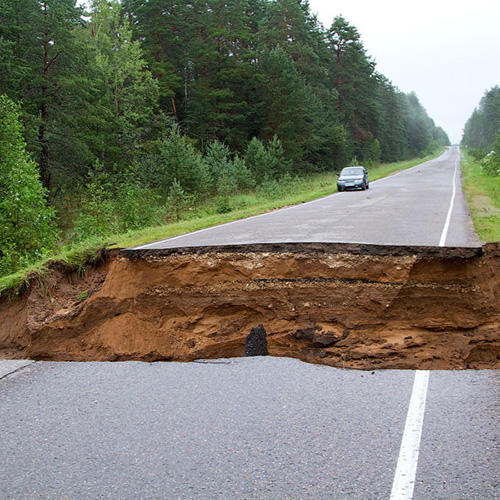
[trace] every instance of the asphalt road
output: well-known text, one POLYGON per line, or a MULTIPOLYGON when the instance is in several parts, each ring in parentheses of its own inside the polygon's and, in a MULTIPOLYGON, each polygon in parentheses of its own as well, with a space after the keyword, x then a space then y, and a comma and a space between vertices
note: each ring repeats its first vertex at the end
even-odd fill
POLYGON ((439 158, 371 183, 368 191, 351 191, 339 193, 311 202, 203 230, 138 247, 140 249, 155 249, 181 247, 263 243, 306 242, 362 243, 388 245, 433 246, 481 246, 474 231, 468 209, 462 192, 459 161, 460 155, 458 147, 450 147, 439 158), (441 241, 449 213, 450 218, 445 239, 441 241))
MULTIPOLYGON (((298 499, 389 499, 414 377, 411 371, 362 372, 311 365, 292 359, 266 358, 233 359, 199 363, 34 363, 0 380, 0 418, 1 426, 0 499, 10 499, 298 499)), ((414 499, 491 500, 500 498, 500 479, 498 475, 500 416, 500 373, 491 371, 431 372, 414 499)))

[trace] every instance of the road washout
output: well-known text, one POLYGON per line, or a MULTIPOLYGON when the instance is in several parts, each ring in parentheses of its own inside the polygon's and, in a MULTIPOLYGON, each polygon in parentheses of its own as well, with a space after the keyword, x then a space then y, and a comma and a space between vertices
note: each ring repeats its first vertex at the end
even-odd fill
POLYGON ((131 360, 154 361, 186 361, 243 356, 245 339, 251 329, 261 324, 266 328, 270 355, 291 357, 337 367, 364 369, 500 369, 500 244, 490 244, 480 248, 396 247, 344 244, 276 244, 220 247, 186 248, 149 251, 124 250, 108 254, 98 265, 89 266, 83 277, 55 263, 46 277, 33 278, 27 290, 14 300, 0 300, 0 357, 44 360, 105 361, 131 360))

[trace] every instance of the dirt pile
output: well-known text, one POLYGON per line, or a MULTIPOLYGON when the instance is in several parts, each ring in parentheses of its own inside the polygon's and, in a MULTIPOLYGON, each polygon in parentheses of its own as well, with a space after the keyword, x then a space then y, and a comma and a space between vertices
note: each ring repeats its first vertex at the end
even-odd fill
POLYGON ((0 302, 0 355, 49 360, 190 360, 244 355, 246 335, 261 323, 267 332, 270 355, 295 357, 311 362, 362 369, 399 368, 451 369, 458 368, 500 368, 500 247, 492 244, 481 249, 396 248, 353 245, 318 245, 311 244, 165 250, 153 252, 121 252, 96 268, 89 269, 83 278, 55 269, 49 280, 35 282, 27 293, 15 301, 0 302))

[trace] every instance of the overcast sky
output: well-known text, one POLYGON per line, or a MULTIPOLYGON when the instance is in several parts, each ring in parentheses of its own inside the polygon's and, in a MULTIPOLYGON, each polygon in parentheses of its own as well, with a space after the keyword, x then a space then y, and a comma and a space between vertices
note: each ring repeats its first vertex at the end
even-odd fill
POLYGON ((430 117, 447 132, 453 144, 461 140, 464 125, 485 92, 495 85, 500 85, 500 0, 420 0, 412 3, 398 0, 309 0, 311 11, 316 14, 325 27, 329 28, 335 16, 341 15, 358 29, 367 52, 377 62, 377 70, 384 75, 403 92, 415 91, 430 117))

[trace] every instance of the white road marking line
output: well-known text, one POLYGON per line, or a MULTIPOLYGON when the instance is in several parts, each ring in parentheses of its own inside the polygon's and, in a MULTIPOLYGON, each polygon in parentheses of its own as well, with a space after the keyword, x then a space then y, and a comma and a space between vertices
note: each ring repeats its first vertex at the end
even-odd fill
POLYGON ((147 249, 148 247, 155 246, 159 244, 167 241, 171 241, 189 236, 216 229, 222 227, 234 224, 251 219, 262 217, 273 212, 267 212, 265 213, 256 215, 217 225, 186 233, 147 244, 140 246, 131 248, 135 250, 147 249))
POLYGON ((172 237, 161 240, 148 244, 132 248, 131 250, 139 250, 146 249, 149 247, 156 246, 161 243, 174 240, 208 231, 253 219, 270 215, 274 213, 293 209, 297 209, 306 205, 317 203, 333 196, 340 194, 341 193, 334 193, 317 199, 283 208, 274 210, 260 214, 243 218, 214 226, 209 227, 172 237))
POLYGON ((413 388, 404 431, 396 470, 391 493, 390 500, 411 500, 413 497, 420 445, 426 402, 429 377, 429 371, 416 371, 413 388))
POLYGON ((456 180, 458 169, 459 159, 455 161, 455 169, 453 177, 453 189, 452 196, 447 216, 441 237, 438 245, 442 248, 445 244, 449 229, 456 193, 456 180))

